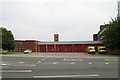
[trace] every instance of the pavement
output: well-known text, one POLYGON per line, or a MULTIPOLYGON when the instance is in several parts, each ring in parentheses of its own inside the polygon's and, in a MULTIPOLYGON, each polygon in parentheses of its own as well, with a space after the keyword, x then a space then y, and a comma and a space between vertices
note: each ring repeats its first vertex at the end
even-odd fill
POLYGON ((0 55, 1 57, 4 56, 11 56, 24 57, 57 57, 57 58, 61 57, 66 58, 64 57, 69 58, 107 58, 111 57, 112 58, 118 58, 118 56, 113 55, 109 55, 105 54, 107 55, 103 54, 96 54, 98 53, 94 54, 82 53, 44 53, 34 52, 30 54, 22 54, 24 53, 17 54, 12 54, 8 55, 10 54, 4 55, 0 55))

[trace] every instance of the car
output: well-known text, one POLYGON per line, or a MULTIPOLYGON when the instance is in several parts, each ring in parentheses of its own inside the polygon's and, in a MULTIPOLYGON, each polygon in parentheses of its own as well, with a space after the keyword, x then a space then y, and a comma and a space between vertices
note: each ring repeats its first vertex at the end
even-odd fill
POLYGON ((91 54, 95 54, 96 51, 94 46, 88 46, 87 50, 88 54, 93 53, 91 54))
POLYGON ((104 46, 98 46, 98 53, 101 54, 106 54, 107 52, 106 47, 104 46))
POLYGON ((27 54, 32 53, 32 50, 28 49, 27 48, 24 52, 24 54, 27 54))

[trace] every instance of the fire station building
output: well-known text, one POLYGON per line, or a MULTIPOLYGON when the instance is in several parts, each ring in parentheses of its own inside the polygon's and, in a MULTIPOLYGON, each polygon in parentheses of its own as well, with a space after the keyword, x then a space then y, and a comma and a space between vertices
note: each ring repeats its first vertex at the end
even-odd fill
POLYGON ((98 46, 102 45, 103 44, 99 41, 59 41, 59 36, 58 34, 54 34, 54 40, 53 42, 49 42, 32 40, 15 40, 16 44, 16 46, 15 51, 20 52, 22 52, 27 49, 30 49, 34 52, 86 52, 87 47, 90 46, 95 46, 96 50, 98 46))
POLYGON ((86 52, 86 50, 88 46, 92 46, 92 45, 96 47, 97 49, 97 46, 101 45, 101 42, 95 41, 67 41, 63 42, 38 42, 38 52, 86 52))

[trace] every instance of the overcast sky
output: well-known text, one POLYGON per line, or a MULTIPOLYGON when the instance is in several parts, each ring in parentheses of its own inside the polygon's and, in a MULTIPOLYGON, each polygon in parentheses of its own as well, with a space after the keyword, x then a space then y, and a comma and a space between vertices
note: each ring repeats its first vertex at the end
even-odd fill
POLYGON ((113 18, 117 16, 117 0, 8 0, 10 1, 6 0, 0 2, 0 14, 2 15, 0 20, 0 26, 2 26, 13 32, 15 39, 19 40, 20 39, 30 39, 44 41, 53 41, 53 35, 54 33, 58 33, 60 36, 60 41, 83 41, 83 40, 87 41, 92 40, 92 38, 93 34, 98 32, 99 30, 99 26, 105 23, 108 23, 111 18, 113 18))

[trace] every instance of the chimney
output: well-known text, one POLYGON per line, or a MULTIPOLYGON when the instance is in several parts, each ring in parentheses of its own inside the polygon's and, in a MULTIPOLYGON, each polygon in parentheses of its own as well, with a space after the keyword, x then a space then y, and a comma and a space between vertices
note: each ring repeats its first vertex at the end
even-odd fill
POLYGON ((58 42, 59 40, 59 35, 58 34, 54 34, 54 42, 58 42))
POLYGON ((93 34, 93 41, 97 41, 97 34, 93 34))
POLYGON ((100 31, 102 31, 105 26, 106 25, 100 25, 100 31))

